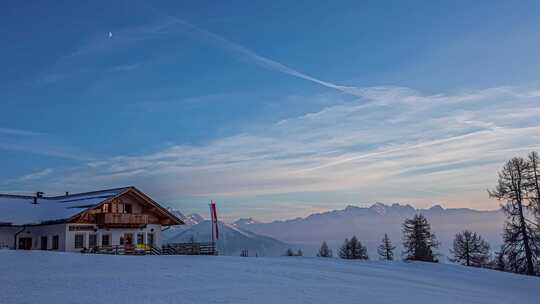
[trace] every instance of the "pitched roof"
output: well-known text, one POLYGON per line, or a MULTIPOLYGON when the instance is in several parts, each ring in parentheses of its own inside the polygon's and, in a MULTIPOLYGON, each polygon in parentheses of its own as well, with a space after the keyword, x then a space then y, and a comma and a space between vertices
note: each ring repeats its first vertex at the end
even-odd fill
POLYGON ((34 203, 35 196, 0 194, 0 225, 31 225, 49 223, 57 221, 62 221, 72 217, 89 208, 96 206, 107 199, 117 195, 131 188, 132 187, 125 187, 121 188, 109 189, 104 190, 74 194, 70 194, 66 196, 57 196, 36 198, 36 203, 34 203))

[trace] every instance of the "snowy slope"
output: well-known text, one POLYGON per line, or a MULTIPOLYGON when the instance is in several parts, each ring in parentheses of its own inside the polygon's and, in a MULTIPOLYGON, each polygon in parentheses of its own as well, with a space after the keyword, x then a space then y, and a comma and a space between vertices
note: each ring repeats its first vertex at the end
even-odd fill
MULTIPOLYGON (((283 255, 287 249, 292 246, 267 236, 262 236, 252 232, 241 229, 231 225, 220 222, 220 238, 217 243, 220 254, 225 255, 239 255, 244 250, 248 250, 250 255, 267 256, 276 256, 283 255)), ((211 241, 211 221, 204 221, 180 232, 176 235, 168 239, 167 242, 174 243, 179 243, 190 242, 192 238, 198 242, 207 242, 211 241)))
POLYGON ((375 303, 379 304, 392 303, 408 304, 425 303, 453 304, 458 303, 493 304, 538 303, 540 278, 529 277, 487 270, 440 264, 392 262, 363 262, 332 259, 292 257, 268 258, 258 258, 191 256, 124 256, 86 255, 70 253, 0 251, 0 303, 18 304, 27 303, 115 303, 152 304, 175 303, 283 303, 375 303))
POLYGON ((173 213, 176 216, 181 219, 184 223, 184 225, 171 226, 162 231, 161 236, 164 240, 170 239, 171 238, 186 230, 191 228, 191 226, 197 225, 205 220, 200 214, 194 213, 189 215, 185 215, 180 211, 176 209, 167 208, 169 212, 173 213))

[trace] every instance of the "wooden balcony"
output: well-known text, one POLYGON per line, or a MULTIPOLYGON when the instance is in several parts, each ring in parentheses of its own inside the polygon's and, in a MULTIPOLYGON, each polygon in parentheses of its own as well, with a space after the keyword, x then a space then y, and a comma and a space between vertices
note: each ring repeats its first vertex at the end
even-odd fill
POLYGON ((148 216, 145 214, 132 214, 110 213, 102 213, 97 215, 97 225, 101 227, 116 228, 137 228, 146 226, 148 223, 148 216))

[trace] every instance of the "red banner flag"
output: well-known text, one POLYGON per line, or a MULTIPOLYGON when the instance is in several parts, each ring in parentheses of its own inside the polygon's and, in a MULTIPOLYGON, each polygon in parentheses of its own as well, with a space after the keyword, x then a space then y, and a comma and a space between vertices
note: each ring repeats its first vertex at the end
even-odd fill
POLYGON ((210 205, 210 209, 212 225, 212 241, 217 240, 219 239, 219 235, 218 220, 216 206, 215 202, 212 200, 210 205))

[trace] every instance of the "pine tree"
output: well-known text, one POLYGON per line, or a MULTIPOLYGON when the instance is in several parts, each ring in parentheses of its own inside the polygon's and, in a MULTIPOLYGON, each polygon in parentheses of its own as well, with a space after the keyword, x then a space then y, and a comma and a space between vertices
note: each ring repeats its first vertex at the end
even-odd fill
POLYGON ((296 252, 295 256, 303 256, 303 253, 301 249, 298 249, 297 254, 296 252))
POLYGON ((332 252, 329 248, 326 242, 324 240, 318 252, 317 256, 320 257, 332 257, 332 252))
POLYGON ((466 230, 456 235, 453 244, 453 248, 449 252, 454 256, 448 260, 455 262, 468 266, 483 267, 488 265, 490 256, 489 252, 490 248, 489 244, 482 239, 482 237, 470 231, 466 230))
POLYGON ((434 249, 437 249, 439 245, 434 234, 432 234, 430 225, 425 217, 421 214, 417 214, 411 219, 406 219, 403 225, 403 241, 405 260, 413 260, 431 262, 438 262, 434 249))
POLYGON ((395 246, 393 246, 387 234, 385 234, 382 240, 382 242, 377 251, 381 260, 393 260, 394 255, 393 251, 395 250, 395 246))
POLYGON ((284 255, 287 256, 293 256, 295 255, 292 249, 290 248, 288 248, 284 255))
POLYGON ((340 249, 339 253, 339 257, 343 259, 363 259, 367 260, 369 258, 367 253, 367 249, 354 235, 350 240, 346 238, 340 249))
POLYGON ((349 245, 351 253, 350 259, 362 259, 366 260, 368 259, 367 248, 364 246, 362 244, 356 237, 357 236, 353 236, 349 242, 349 245))
POLYGON ((530 203, 527 199, 527 177, 529 174, 529 164, 523 158, 515 157, 506 163, 502 170, 499 173, 498 184, 494 190, 489 191, 489 196, 504 202, 502 208, 507 217, 503 233, 504 247, 503 251, 508 262, 507 267, 511 270, 518 273, 525 273, 529 275, 535 275, 535 266, 538 262, 538 256, 540 253, 540 238, 535 228, 526 218, 525 212, 530 203))
POLYGON ((340 248, 338 256, 343 259, 351 259, 352 254, 349 240, 346 238, 344 242, 340 248))

